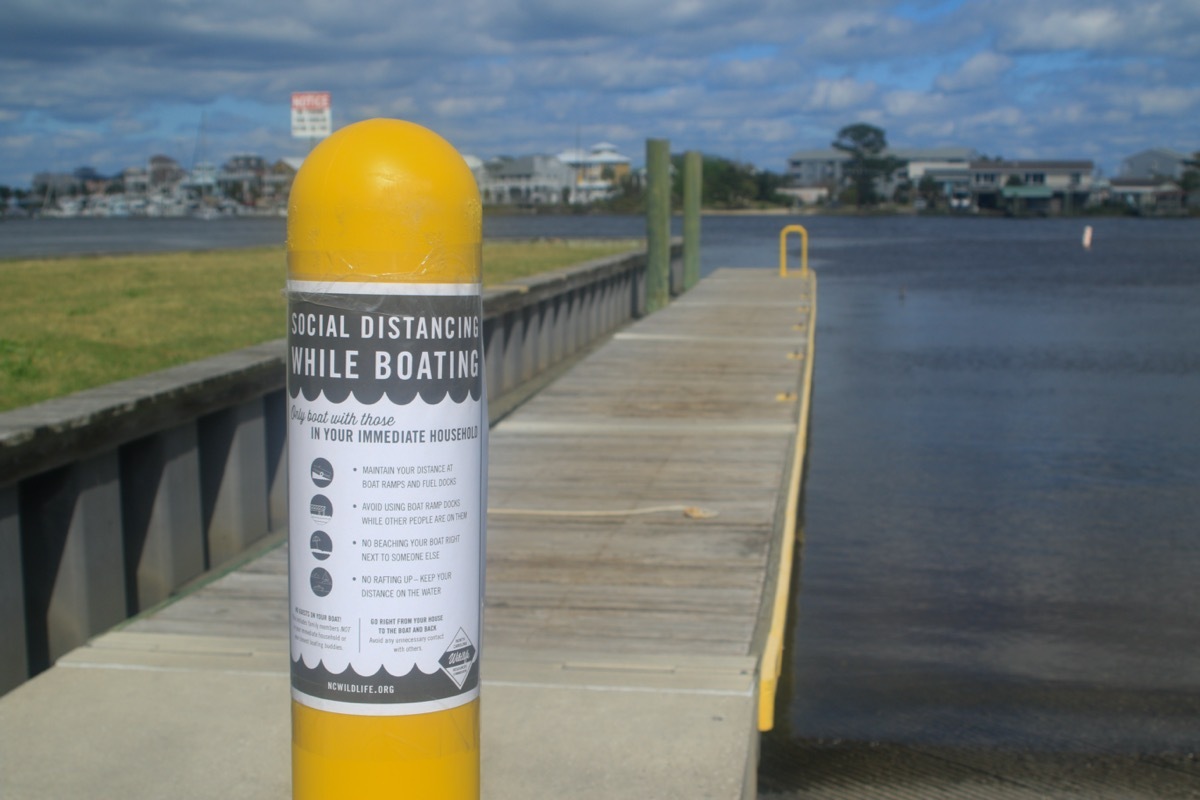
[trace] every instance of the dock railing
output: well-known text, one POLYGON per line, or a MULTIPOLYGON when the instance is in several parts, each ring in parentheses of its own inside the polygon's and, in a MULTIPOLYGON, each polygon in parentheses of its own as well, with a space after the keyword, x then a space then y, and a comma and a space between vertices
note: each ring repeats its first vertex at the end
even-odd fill
MULTIPOLYGON (((0 694, 49 667, 57 658, 131 616, 164 601, 182 587, 281 534, 286 527, 286 430, 285 345, 282 339, 0 414, 0 642, 0 694)), ((592 347, 646 310, 646 253, 636 252, 597 260, 487 289, 484 294, 484 350, 491 420, 504 416, 592 347)), ((671 292, 682 292, 682 244, 671 243, 671 292)))

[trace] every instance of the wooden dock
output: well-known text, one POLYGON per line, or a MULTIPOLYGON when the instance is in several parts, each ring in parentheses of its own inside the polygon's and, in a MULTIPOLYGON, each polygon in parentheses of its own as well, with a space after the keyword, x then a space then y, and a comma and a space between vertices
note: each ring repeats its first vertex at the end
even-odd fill
MULTIPOLYGON (((772 270, 720 269, 666 308, 625 329, 491 430, 486 601, 483 651, 484 798, 753 797, 758 731, 768 725, 779 662, 811 379, 815 283, 810 277, 779 278, 772 270)), ((0 795, 8 798, 112 795, 100 782, 123 759, 153 747, 155 763, 187 777, 179 759, 224 765, 193 791, 181 780, 173 797, 288 797, 286 548, 275 546, 230 572, 66 656, 57 666, 0 700, 0 749, 17 772, 0 778, 0 795), (68 725, 56 706, 114 690, 138 698, 118 722, 83 712, 68 725), (256 729, 257 749, 201 733, 209 716, 220 716, 218 731, 256 729), (92 780, 92 795, 73 793, 66 780, 92 780), (63 748, 83 753, 68 770, 61 770, 63 748), (201 687, 223 686, 207 698, 201 687)), ((120 786, 128 798, 159 796, 152 782, 140 793, 120 786)))

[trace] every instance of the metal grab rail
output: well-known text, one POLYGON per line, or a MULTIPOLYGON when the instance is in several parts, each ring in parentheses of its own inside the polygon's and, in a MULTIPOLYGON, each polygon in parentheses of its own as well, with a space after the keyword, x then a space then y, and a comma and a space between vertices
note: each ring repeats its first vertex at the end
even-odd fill
POLYGON ((808 277, 808 231, 800 224, 791 224, 783 228, 780 235, 780 277, 787 278, 787 252, 786 247, 788 233, 800 233, 802 241, 801 270, 800 277, 808 277))

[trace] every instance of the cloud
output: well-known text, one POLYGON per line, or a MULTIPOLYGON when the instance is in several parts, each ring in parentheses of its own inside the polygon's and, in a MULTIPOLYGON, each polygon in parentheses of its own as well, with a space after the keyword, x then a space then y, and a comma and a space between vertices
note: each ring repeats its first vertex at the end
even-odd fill
POLYGON ((955 92, 975 89, 993 84, 1012 68, 1014 62, 1011 58, 991 51, 982 51, 971 56, 955 72, 939 75, 935 82, 937 89, 946 92, 955 92))
POLYGON ((618 98, 617 107, 622 110, 640 114, 647 113, 657 114, 688 109, 696 104, 701 98, 702 92, 700 88, 695 86, 678 86, 651 92, 618 98))
POLYGON ((860 106, 867 102, 875 95, 877 88, 873 82, 862 83, 853 78, 845 77, 836 79, 820 79, 815 82, 808 97, 806 109, 812 111, 843 111, 860 106))
POLYGON ((782 120, 746 120, 741 127, 741 132, 748 140, 781 143, 790 143, 794 141, 795 127, 792 123, 782 120))
POLYGON ((1086 0, 1067 0, 1049 4, 1041 0, 992 0, 983 11, 996 31, 996 47, 1006 53, 1081 51, 1102 54, 1152 55, 1194 57, 1200 44, 1200 4, 1192 0, 1158 0, 1154 2, 1090 2, 1086 0))
POLYGON ((911 21, 898 17, 872 11, 847 10, 830 15, 814 28, 812 34, 804 38, 823 47, 844 52, 848 49, 861 47, 872 43, 906 41, 913 33, 914 25, 911 21))
POLYGON ((505 108, 505 101, 503 97, 448 97, 434 102, 434 110, 437 114, 448 117, 465 117, 478 114, 487 114, 505 108))
POLYGON ((989 109, 972 115, 965 120, 965 124, 970 127, 992 126, 1006 128, 1014 128, 1020 125, 1024 120, 1024 115, 1021 109, 1011 106, 989 109))
POLYGON ((1200 88, 1187 88, 1168 87, 1164 88, 1149 88, 1139 93, 1137 97, 1137 102, 1140 112, 1147 115, 1176 115, 1190 111, 1200 104, 1200 88))
POLYGON ((945 98, 939 94, 910 90, 898 90, 887 93, 883 99, 883 105, 889 114, 899 118, 918 116, 931 117, 939 116, 945 113, 946 105, 945 98))
POLYGON ((795 149, 826 146, 841 126, 862 120, 885 128, 893 145, 960 144, 988 151, 1100 152, 1115 165, 1131 145, 1200 148, 1194 121, 1200 103, 1193 75, 1200 74, 1200 4, 1193 0, 1153 0, 1138 5, 1105 0, 972 0, 949 3, 868 0, 615 0, 601 5, 569 0, 372 0, 349 9, 331 0, 89 0, 7 0, 0 36, 0 184, 27 184, 32 172, 90 164, 111 173, 160 151, 190 163, 201 118, 206 118, 205 150, 210 161, 258 147, 267 158, 304 153, 307 144, 290 137, 288 98, 293 89, 331 90, 335 126, 374 116, 401 116, 427 125, 481 156, 558 151, 579 142, 611 141, 637 159, 647 137, 669 132, 673 143, 781 170, 795 149))
POLYGON ((1104 48, 1120 40, 1124 29, 1119 11, 1109 8, 1100 8, 1081 10, 1049 9, 1043 6, 1040 10, 1028 8, 1013 18, 1013 23, 1002 41, 1006 48, 1017 50, 1049 50, 1094 49, 1104 48))

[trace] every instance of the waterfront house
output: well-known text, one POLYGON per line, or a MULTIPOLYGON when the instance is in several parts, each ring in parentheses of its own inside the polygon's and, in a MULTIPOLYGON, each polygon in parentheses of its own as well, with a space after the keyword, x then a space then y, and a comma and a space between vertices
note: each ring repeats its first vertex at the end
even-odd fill
POLYGON ((977 207, 981 209, 1010 210, 1014 208, 1035 209, 1040 213, 1056 214, 1082 208, 1086 203, 1093 187, 1094 163, 1089 160, 1020 160, 1010 161, 998 159, 971 161, 969 190, 977 207))
POLYGON ((1123 205, 1131 212, 1142 215, 1169 216, 1185 214, 1184 194, 1179 184, 1167 177, 1120 177, 1111 179, 1109 183, 1109 199, 1123 205))
POLYGON ((568 150, 558 154, 557 159, 575 171, 574 181, 569 202, 576 204, 584 204, 611 198, 617 193, 620 180, 630 174, 631 159, 620 153, 614 144, 603 142, 592 146, 588 151, 577 149, 568 150))
MULTIPOLYGON (((970 162, 979 155, 973 149, 964 147, 940 147, 936 148, 888 148, 883 151, 882 156, 895 158, 904 163, 889 179, 876 188, 885 196, 890 198, 897 186, 906 183, 916 186, 926 175, 937 181, 942 194, 950 196, 959 185, 967 182, 970 162)), ((789 157, 786 177, 792 187, 823 187, 835 191, 850 184, 851 179, 847 171, 851 155, 835 148, 797 151, 789 157)))
POLYGON ((1189 155, 1165 148, 1152 148, 1127 157, 1122 161, 1119 175, 1120 179, 1149 179, 1168 178, 1175 181, 1180 181, 1188 167, 1186 163, 1189 159, 1189 155))
POLYGON ((574 170, 554 156, 544 155, 516 157, 498 157, 488 161, 476 173, 483 202, 490 205, 517 205, 521 206, 550 205, 569 202, 574 181, 574 170))

